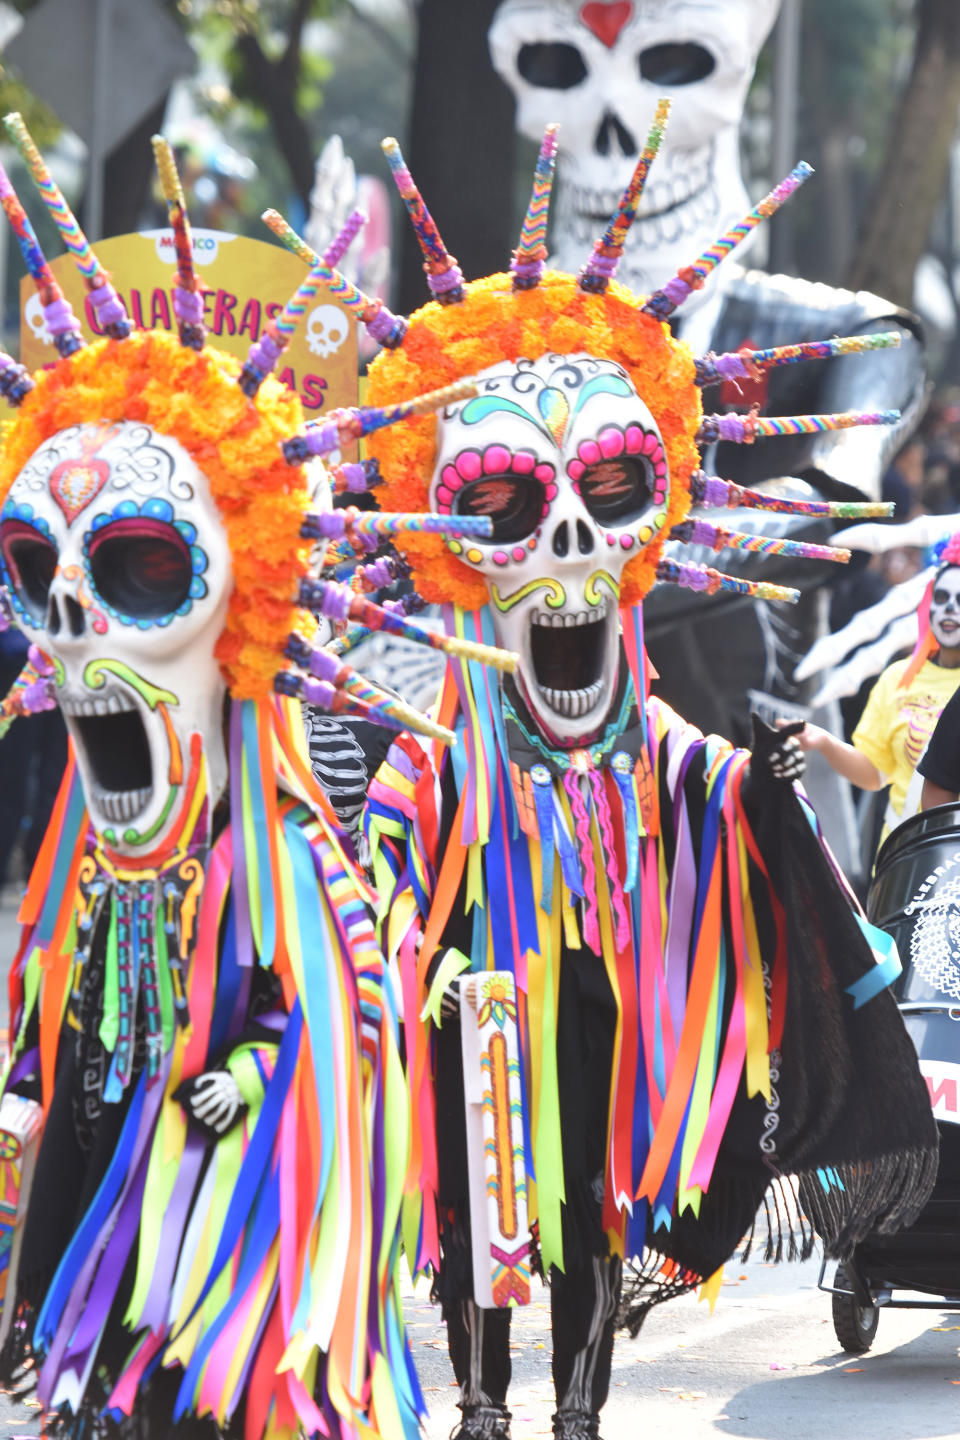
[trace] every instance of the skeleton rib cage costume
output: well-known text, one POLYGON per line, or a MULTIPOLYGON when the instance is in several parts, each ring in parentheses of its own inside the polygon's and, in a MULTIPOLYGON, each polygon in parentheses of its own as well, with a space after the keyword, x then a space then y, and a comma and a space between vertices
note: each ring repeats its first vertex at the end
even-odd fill
MULTIPOLYGON (((520 666, 497 684, 466 659, 450 657, 435 716, 460 737, 448 756, 409 737, 397 740, 370 790, 367 822, 386 953, 401 971, 414 1134, 405 1234, 419 1266, 435 1267, 468 1437, 506 1433, 509 1309, 481 1310, 473 1301, 458 1031, 446 999, 457 976, 490 969, 511 974, 522 1056, 525 1184, 537 1259, 552 1281, 557 1435, 594 1437, 607 1388, 622 1263, 631 1271, 621 1313, 636 1327, 651 1304, 711 1278, 734 1249, 768 1191, 772 1254, 797 1244, 776 1188, 798 1178, 804 1250, 815 1227, 833 1253, 873 1226, 897 1228, 932 1184, 934 1139, 925 1091, 893 1002, 882 990, 894 971, 835 871, 805 799, 756 757, 697 731, 649 693, 640 602, 655 581, 784 597, 783 591, 662 558, 665 539, 824 558, 823 548, 730 533, 716 517, 691 519, 690 504, 794 510, 796 503, 745 491, 699 471, 696 443, 884 420, 880 417, 703 417, 696 386, 763 366, 889 342, 882 336, 697 360, 663 322, 723 256, 806 175, 805 166, 663 289, 640 302, 613 277, 666 116, 662 105, 630 185, 578 278, 544 270, 544 234, 557 127, 548 127, 512 272, 467 284, 443 243, 393 140, 383 146, 421 242, 433 298, 371 367, 369 399, 387 404, 402 387, 471 378, 478 395, 410 426, 399 444, 386 431, 370 440, 389 504, 494 520, 492 540, 400 537, 419 592, 442 605, 446 633, 516 650, 520 666)), ((495 1257, 521 1290, 533 1259, 525 1244, 495 1257)), ((862 514, 871 507, 812 504, 803 513, 862 514)))

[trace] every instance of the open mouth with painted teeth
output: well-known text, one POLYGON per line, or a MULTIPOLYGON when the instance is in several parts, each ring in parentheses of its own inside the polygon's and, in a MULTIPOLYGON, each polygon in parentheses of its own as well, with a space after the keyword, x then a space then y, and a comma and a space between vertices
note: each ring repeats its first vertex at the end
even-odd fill
POLYGON ((84 759, 94 788, 93 800, 106 818, 117 821, 128 821, 139 815, 147 806, 153 793, 153 771, 147 734, 139 711, 126 696, 114 691, 94 698, 61 698, 60 706, 78 750, 84 759))
POLYGON ((597 608, 560 613, 538 610, 531 615, 530 636, 530 658, 537 691, 547 706, 558 716, 574 719, 587 715, 595 708, 603 695, 605 663, 608 651, 606 623, 611 611, 605 599, 597 608))

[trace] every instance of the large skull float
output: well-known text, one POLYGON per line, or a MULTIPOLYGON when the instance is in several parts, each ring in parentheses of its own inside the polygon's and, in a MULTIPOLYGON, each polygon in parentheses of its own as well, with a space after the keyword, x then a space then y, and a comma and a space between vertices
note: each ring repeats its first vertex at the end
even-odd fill
POLYGON ((744 101, 760 49, 776 17, 780 0, 563 0, 503 0, 492 22, 488 40, 494 65, 516 96, 518 130, 538 142, 548 122, 560 121, 559 190, 553 240, 558 268, 575 271, 597 232, 615 208, 632 171, 660 96, 676 96, 675 116, 639 208, 634 241, 620 272, 632 289, 644 294, 659 285, 750 208, 740 170, 739 129, 744 101))

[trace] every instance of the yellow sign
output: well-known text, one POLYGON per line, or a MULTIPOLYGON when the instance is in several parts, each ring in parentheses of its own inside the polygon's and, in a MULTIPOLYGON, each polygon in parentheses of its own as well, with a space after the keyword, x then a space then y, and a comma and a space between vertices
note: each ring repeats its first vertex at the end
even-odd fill
MULTIPOLYGON (((307 269, 300 259, 274 244, 211 230, 193 229, 195 263, 205 287, 205 316, 209 343, 243 359, 253 343, 259 339, 268 320, 276 316, 304 278, 307 269)), ((276 378, 298 393, 309 420, 331 408, 358 404, 358 356, 356 320, 336 299, 320 290, 274 372, 276 378)), ((176 259, 172 230, 164 229, 109 238, 96 244, 97 256, 110 274, 135 326, 176 332, 171 295, 176 259)), ((21 282, 21 361, 31 372, 55 362, 57 357, 34 283, 26 275, 21 282)), ((83 326, 85 339, 98 333, 83 281, 70 255, 60 255, 50 266, 83 326)))

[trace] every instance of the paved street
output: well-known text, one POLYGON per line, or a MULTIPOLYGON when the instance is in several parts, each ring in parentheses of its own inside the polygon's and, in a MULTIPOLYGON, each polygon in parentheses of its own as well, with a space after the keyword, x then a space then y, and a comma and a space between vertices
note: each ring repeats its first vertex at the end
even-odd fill
MULTIPOLYGON (((850 1357, 839 1348, 830 1318, 830 1297, 816 1290, 820 1262, 774 1267, 753 1259, 743 1266, 730 1265, 714 1315, 693 1299, 677 1301, 653 1313, 637 1340, 619 1340, 615 1351, 612 1388, 602 1425, 603 1440, 715 1440, 724 1436, 745 1440, 920 1440, 955 1440, 960 1434, 960 1313, 892 1310, 882 1314, 874 1348, 864 1357, 850 1357)), ((550 1382, 549 1307, 543 1291, 534 1305, 514 1317, 513 1436, 520 1440, 549 1435, 553 1393, 550 1382)), ((428 1440, 445 1440, 457 1420, 456 1396, 437 1313, 424 1299, 413 1297, 408 1307, 411 1340, 430 1412, 428 1440)))
MULTIPOLYGON (((873 1350, 866 1357, 850 1357, 840 1350, 830 1319, 830 1299, 816 1290, 819 1262, 775 1267, 753 1257, 748 1263, 729 1265, 714 1315, 691 1298, 655 1310, 637 1340, 618 1340, 610 1399, 604 1413, 603 1440, 720 1440, 828 1440, 956 1440, 960 1435, 960 1314, 938 1311, 884 1311, 873 1350)), ((512 1409, 514 1440, 534 1440, 549 1435, 553 1404, 550 1377, 549 1306, 546 1291, 537 1288, 533 1305, 514 1314, 512 1409)), ((439 1314, 422 1286, 408 1287, 407 1310, 411 1343, 429 1408, 426 1440, 445 1440, 457 1421, 456 1398, 439 1314)), ((0 1438, 36 1433, 36 1406, 16 1404, 0 1393, 0 1438)), ((4 977, 16 944, 15 901, 8 893, 0 903, 0 970, 4 977)), ((0 986, 0 1009, 6 1021, 6 982, 0 986)))

